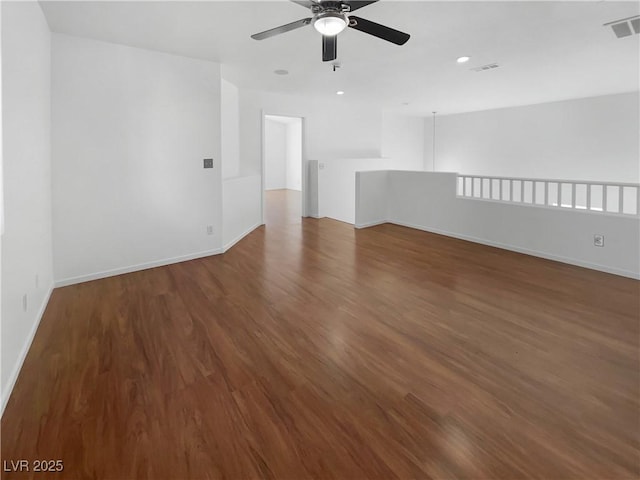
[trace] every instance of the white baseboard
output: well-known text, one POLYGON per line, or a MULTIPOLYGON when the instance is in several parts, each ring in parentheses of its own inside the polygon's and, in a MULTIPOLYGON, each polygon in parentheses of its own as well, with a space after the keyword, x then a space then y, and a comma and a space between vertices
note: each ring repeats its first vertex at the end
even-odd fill
POLYGON ((214 249, 191 254, 148 262, 84 275, 58 280, 55 283, 55 287, 62 287, 109 277, 172 264, 210 256, 221 254, 225 252, 243 238, 262 224, 257 223, 232 241, 227 243, 223 248, 214 249))
POLYGON ((59 280, 55 282, 55 287, 61 287, 75 284, 114 276, 167 265, 223 253, 223 249, 219 248, 166 259, 163 259, 110 270, 59 280))
POLYGON ((556 255, 520 247, 508 244, 505 244, 467 235, 459 234, 443 230, 427 228, 419 225, 395 221, 388 221, 388 223, 451 237, 512 251, 559 262, 626 277, 636 279, 640 279, 640 273, 611 267, 604 265, 587 262, 578 259, 556 255))
POLYGON ((32 343, 47 306, 54 287, 52 283, 45 295, 33 325, 23 346, 20 352, 20 354, 8 380, 6 390, 2 392, 0 416, 4 414, 4 411, 12 392, 32 343))
POLYGON ((237 243, 249 234, 262 225, 264 224, 262 223, 256 223, 234 239, 223 246, 222 251, 222 253, 224 253, 234 246, 237 243))
POLYGON ((390 223, 386 220, 376 220, 378 221, 374 221, 360 224, 356 224, 353 226, 357 229, 361 229, 375 226, 380 225, 386 223, 390 223))

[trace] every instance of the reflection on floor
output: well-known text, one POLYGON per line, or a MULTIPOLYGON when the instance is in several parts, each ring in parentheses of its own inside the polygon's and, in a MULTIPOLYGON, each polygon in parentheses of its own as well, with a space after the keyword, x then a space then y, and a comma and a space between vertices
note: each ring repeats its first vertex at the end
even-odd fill
MULTIPOLYGON (((633 280, 392 225, 382 225, 362 230, 331 219, 300 219, 295 194, 268 193, 267 226, 256 229, 225 254, 55 289, 2 420, 2 461, 62 460, 65 470, 42 478, 155 479, 313 479, 431 479, 618 479, 639 477, 639 282, 633 280)), ((40 478, 40 474, 3 472, 2 478, 40 478)))
POLYGON ((268 225, 301 224, 301 192, 287 189, 273 190, 266 191, 265 223, 268 225))

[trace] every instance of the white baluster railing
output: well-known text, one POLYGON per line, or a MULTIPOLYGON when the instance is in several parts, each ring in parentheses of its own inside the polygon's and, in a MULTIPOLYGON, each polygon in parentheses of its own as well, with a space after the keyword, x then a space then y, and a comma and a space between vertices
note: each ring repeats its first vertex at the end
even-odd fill
POLYGON ((573 209, 597 213, 629 215, 640 216, 640 184, 634 183, 621 183, 590 181, 558 180, 472 175, 458 175, 457 186, 457 196, 472 199, 504 202, 544 207, 573 209))

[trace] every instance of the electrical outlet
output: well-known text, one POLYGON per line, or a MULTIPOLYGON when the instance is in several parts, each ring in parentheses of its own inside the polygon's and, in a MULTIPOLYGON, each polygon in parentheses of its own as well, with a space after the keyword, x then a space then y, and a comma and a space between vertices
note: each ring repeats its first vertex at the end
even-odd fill
POLYGON ((325 169, 325 164, 323 163, 319 163, 319 169, 321 170, 325 169))
POLYGON ((28 302, 27 304, 28 298, 26 293, 25 293, 22 298, 22 301, 23 311, 27 312, 28 302))
POLYGON ((209 158, 203 160, 205 170, 207 168, 213 168, 213 159, 209 158))
POLYGON ((213 235, 213 227, 212 225, 209 225, 206 227, 207 235, 213 235))
POLYGON ((594 246, 599 247, 604 247, 604 235, 599 234, 595 234, 594 237, 594 246))

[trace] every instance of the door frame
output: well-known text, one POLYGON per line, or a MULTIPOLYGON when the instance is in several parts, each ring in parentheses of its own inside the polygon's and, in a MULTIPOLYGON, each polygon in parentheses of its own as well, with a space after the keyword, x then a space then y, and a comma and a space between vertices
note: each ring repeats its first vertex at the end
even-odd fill
POLYGON ((266 116, 278 116, 283 117, 296 118, 301 120, 301 209, 301 217, 307 217, 307 172, 308 168, 306 144, 306 118, 298 114, 285 113, 262 109, 261 112, 261 186, 262 190, 261 201, 261 221, 264 226, 265 222, 266 188, 265 178, 266 166, 265 156, 266 148, 265 130, 266 116))

